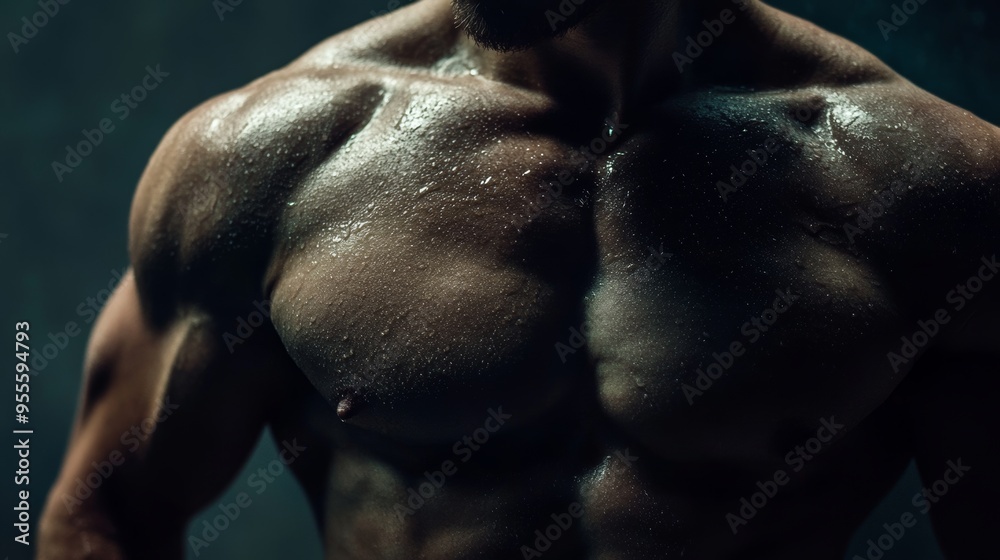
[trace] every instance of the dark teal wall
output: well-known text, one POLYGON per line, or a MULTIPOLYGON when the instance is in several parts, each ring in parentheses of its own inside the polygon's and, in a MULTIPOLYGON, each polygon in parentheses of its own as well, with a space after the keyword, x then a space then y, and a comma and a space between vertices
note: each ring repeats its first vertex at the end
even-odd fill
MULTIPOLYGON (((120 3, 71 0, 15 54, 6 40, 0 47, 2 125, 0 131, 0 234, 0 281, 0 335, 11 332, 14 321, 30 320, 36 336, 60 332, 72 320, 83 329, 80 335, 66 337, 65 346, 33 381, 32 515, 37 521, 46 491, 57 473, 77 399, 80 366, 91 316, 77 306, 98 294, 126 263, 126 224, 131 193, 148 157, 170 124, 198 103, 282 65, 324 37, 396 4, 395 0, 328 2, 244 0, 220 22, 212 0, 120 3), (81 130, 95 128, 107 117, 116 127, 74 171, 57 180, 50 163, 65 158, 64 146, 82 140, 81 130), (143 79, 147 65, 158 66, 169 75, 125 120, 111 101, 143 79)), ((860 43, 921 86, 993 122, 1000 122, 997 69, 999 9, 989 0, 928 0, 904 27, 884 40, 876 22, 891 15, 891 0, 781 0, 773 3, 860 43)), ((318 538, 301 493, 288 474, 268 487, 221 538, 199 556, 206 559, 319 558, 318 538)), ((921 560, 939 559, 925 521, 886 558, 921 560)), ((0 32, 20 30, 20 19, 39 11, 35 0, 7 0, 0 7, 0 32)), ((872 520, 875 527, 906 510, 916 484, 911 474, 872 520)), ((246 476, 275 457, 273 446, 265 442, 223 500, 247 488, 246 476)), ((13 489, 8 481, 0 519, 6 526, 13 489)), ((0 549, 15 558, 27 557, 7 542, 0 549)), ((12 454, 0 458, 4 473, 12 463, 12 454)), ((861 540, 879 533, 874 529, 861 531, 861 540)))

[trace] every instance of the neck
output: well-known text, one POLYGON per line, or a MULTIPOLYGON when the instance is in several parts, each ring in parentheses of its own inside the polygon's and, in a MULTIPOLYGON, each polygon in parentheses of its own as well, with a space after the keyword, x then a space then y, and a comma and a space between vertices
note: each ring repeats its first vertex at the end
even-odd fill
MULTIPOLYGON (((562 104, 600 106, 606 112, 624 113, 635 105, 649 102, 716 74, 718 65, 726 62, 733 50, 731 45, 746 41, 755 32, 760 32, 760 7, 756 0, 606 0, 582 22, 557 38, 546 40, 524 51, 500 52, 483 49, 466 38, 469 47, 477 51, 483 73, 491 78, 546 93, 562 104), (702 46, 688 51, 688 38, 698 41, 700 35, 702 46)), ((552 25, 559 25, 560 20, 551 18, 552 25)))

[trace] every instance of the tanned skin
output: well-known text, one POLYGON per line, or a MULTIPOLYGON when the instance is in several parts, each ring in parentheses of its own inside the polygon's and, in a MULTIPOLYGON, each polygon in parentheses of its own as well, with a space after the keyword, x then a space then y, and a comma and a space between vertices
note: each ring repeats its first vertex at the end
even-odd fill
POLYGON ((519 16, 496 23, 496 2, 426 0, 328 39, 288 66, 191 111, 166 136, 139 183, 130 223, 131 272, 108 303, 90 338, 82 402, 66 460, 43 517, 40 559, 181 559, 191 516, 215 503, 268 427, 276 440, 306 448, 290 465, 308 495, 330 560, 445 560, 531 558, 546 545, 537 536, 568 511, 577 514, 543 554, 550 560, 841 559, 851 535, 914 458, 927 486, 942 478, 956 461, 964 472, 928 513, 948 560, 991 557, 999 519, 995 406, 1000 384, 1000 278, 968 293, 968 279, 995 275, 987 264, 1000 248, 1000 137, 996 128, 916 87, 846 40, 755 1, 593 1, 547 38, 546 2, 511 2, 519 16), (88 499, 73 502, 78 482, 122 445, 121 434, 154 415, 164 401, 178 406, 88 499), (673 55, 726 8, 735 20, 680 72, 673 55), (735 523, 742 503, 781 470, 788 478, 754 517, 735 523), (943 308, 949 321, 905 358, 903 342, 943 308), (411 494, 447 461, 455 468, 421 505, 411 494), (769 156, 732 191, 722 187, 751 154, 769 156), (249 334, 239 327, 258 303, 269 317, 249 334), (869 222, 859 218, 887 189, 895 198, 869 222), (816 436, 826 440, 816 454, 798 450, 816 436))

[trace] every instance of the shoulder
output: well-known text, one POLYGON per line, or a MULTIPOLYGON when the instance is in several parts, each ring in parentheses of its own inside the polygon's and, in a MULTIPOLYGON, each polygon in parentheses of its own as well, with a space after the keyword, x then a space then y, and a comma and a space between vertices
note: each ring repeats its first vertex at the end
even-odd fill
POLYGON ((912 248, 925 258, 938 258, 959 248, 983 242, 1000 243, 1000 130, 969 111, 942 100, 905 79, 860 46, 794 16, 769 8, 773 15, 775 47, 796 71, 790 73, 799 81, 784 91, 823 108, 821 118, 813 128, 813 153, 823 152, 826 165, 842 176, 831 188, 839 201, 866 203, 887 189, 900 200, 879 225, 889 246, 912 248))
MULTIPOLYGON (((964 272, 1000 247, 1000 130, 971 112, 940 99, 905 79, 863 48, 803 20, 774 10, 770 49, 773 71, 785 77, 766 81, 773 86, 760 93, 760 98, 776 100, 771 120, 793 122, 783 134, 795 148, 795 157, 782 160, 787 166, 788 203, 810 214, 822 237, 872 264, 908 303, 940 300, 964 272), (815 117, 804 125, 786 116, 796 108, 815 117)), ((776 128, 768 121, 768 133, 776 128)), ((740 122, 753 121, 750 115, 740 122)))
POLYGON ((224 306, 225 301, 257 296, 264 288, 268 257, 289 199, 324 169, 324 164, 343 146, 371 122, 394 91, 400 91, 416 80, 433 79, 435 63, 448 57, 456 33, 451 22, 448 1, 419 2, 357 26, 320 43, 286 66, 240 88, 209 100, 182 117, 165 135, 143 174, 134 199, 130 221, 130 251, 140 292, 150 301, 171 301, 176 305, 197 300, 224 306))
POLYGON ((384 80, 374 79, 379 70, 348 62, 320 67, 308 61, 300 60, 236 90, 211 99, 184 115, 165 135, 146 166, 133 199, 129 227, 129 248, 140 292, 148 302, 174 307, 196 301, 222 302, 235 298, 254 297, 259 292, 275 227, 289 199, 351 135, 366 125, 384 99, 384 80))
POLYGON ((808 176, 818 178, 819 195, 827 200, 847 248, 885 275, 881 278, 897 293, 900 304, 912 310, 940 304, 951 287, 977 272, 984 257, 992 257, 1000 247, 1000 129, 965 110, 946 102, 900 78, 824 88, 825 120, 814 143, 825 165, 808 176))
POLYGON ((896 227, 887 233, 893 244, 909 240, 913 253, 908 256, 918 262, 968 250, 973 252, 1000 244, 1000 129, 969 112, 944 101, 904 80, 900 79, 849 88, 832 104, 834 131, 841 139, 860 174, 875 179, 875 191, 893 187, 899 203, 894 216, 886 223, 896 227))
POLYGON ((994 179, 1000 169, 1000 130, 966 110, 940 99, 905 79, 868 51, 846 39, 799 18, 767 7, 772 13, 775 49, 783 53, 780 71, 787 72, 790 65, 795 71, 789 72, 796 81, 789 88, 804 97, 818 92, 825 108, 825 119, 835 137, 865 153, 852 154, 859 163, 874 164, 881 168, 901 158, 905 161, 928 154, 924 166, 927 177, 936 179, 939 184, 948 182, 947 171, 959 178, 982 184, 994 179), (945 172, 936 177, 934 170, 945 172))
POLYGON ((762 3, 757 3, 751 13, 757 24, 754 34, 746 38, 748 43, 747 56, 756 58, 761 73, 757 78, 776 87, 795 89, 807 85, 847 85, 891 81, 900 77, 876 56, 850 40, 820 27, 811 22, 762 3))

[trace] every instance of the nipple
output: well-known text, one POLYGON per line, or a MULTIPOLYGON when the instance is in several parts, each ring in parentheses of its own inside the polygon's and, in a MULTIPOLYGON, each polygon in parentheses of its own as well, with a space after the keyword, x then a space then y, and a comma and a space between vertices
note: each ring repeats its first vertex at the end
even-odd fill
POLYGON ((337 405, 336 410, 338 417, 345 422, 357 415, 361 407, 361 400, 353 389, 347 389, 342 395, 340 400, 337 405))

